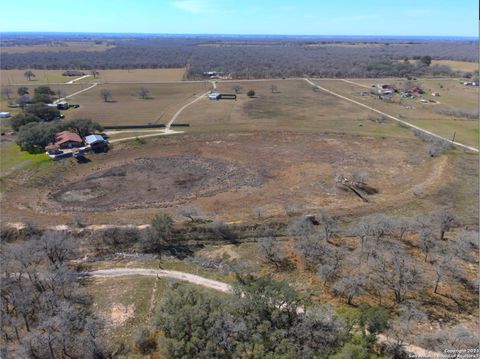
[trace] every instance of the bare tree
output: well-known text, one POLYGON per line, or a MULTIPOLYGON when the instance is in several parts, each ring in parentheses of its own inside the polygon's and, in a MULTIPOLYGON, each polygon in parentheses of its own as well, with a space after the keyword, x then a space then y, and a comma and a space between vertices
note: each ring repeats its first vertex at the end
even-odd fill
POLYGON ((108 102, 111 101, 112 97, 112 92, 108 89, 101 89, 100 93, 100 97, 102 98, 104 102, 108 102))
POLYGON ((319 211, 320 215, 319 221, 321 225, 323 225, 324 228, 325 238, 328 242, 331 239, 332 235, 336 233, 337 229, 337 224, 335 220, 331 217, 328 214, 324 209, 320 209, 319 211))
POLYGON ((421 282, 421 275, 414 263, 406 251, 393 243, 388 243, 388 245, 381 245, 379 249, 381 252, 375 257, 375 261, 372 267, 372 275, 378 279, 380 283, 388 289, 394 294, 394 298, 397 303, 401 303, 406 299, 406 295, 412 290, 417 288, 421 282))
POLYGON ((315 227, 311 220, 306 216, 301 216, 292 220, 289 224, 287 229, 289 233, 293 236, 303 238, 310 237, 316 233, 315 227))
POLYGON ((278 91, 277 85, 273 84, 270 86, 271 92, 272 93, 277 93, 278 91))
POLYGON ((200 215, 200 211, 195 207, 184 207, 179 209, 178 208, 177 213, 180 215, 187 218, 192 222, 196 219, 193 217, 196 217, 200 215))
POLYGON ((138 91, 138 95, 143 99, 147 99, 151 98, 151 94, 150 90, 144 87, 140 87, 138 91))
POLYGON ((446 328, 436 332, 424 334, 420 339, 424 347, 438 350, 453 349, 451 348, 460 349, 466 349, 477 348, 480 339, 478 332, 473 331, 461 325, 457 325, 451 328, 446 328))
POLYGON ((365 277, 357 271, 353 271, 355 272, 342 275, 332 286, 332 290, 334 294, 343 298, 344 298, 349 305, 353 305, 353 299, 361 295, 365 292, 364 288, 365 284, 365 277))
POLYGON ((330 245, 324 245, 324 252, 320 259, 321 261, 317 269, 317 275, 323 282, 325 286, 336 278, 343 267, 344 263, 345 254, 344 250, 338 247, 330 245))
POLYGON ((424 255, 424 261, 427 262, 429 253, 435 248, 436 242, 433 234, 430 229, 423 229, 419 234, 419 246, 421 249, 424 255))
POLYGON ((441 240, 445 240, 445 233, 455 226, 459 225, 459 220, 457 216, 450 209, 446 208, 438 212, 433 215, 434 219, 438 226, 438 228, 440 232, 440 238, 441 240))
POLYGON ((36 77, 36 76, 31 70, 27 70, 24 74, 24 75, 28 80, 29 81, 30 81, 32 77, 36 77))
POLYGON ((95 70, 93 70, 92 69, 91 74, 95 80, 96 79, 99 77, 99 71, 95 70))
POLYGON ((258 242, 258 247, 260 254, 264 261, 266 263, 274 266, 276 270, 280 270, 286 267, 288 260, 287 255, 281 244, 276 241, 273 237, 268 237, 258 242))
POLYGON ((404 217, 394 217, 396 218, 392 218, 391 224, 393 229, 395 230, 398 236, 399 237, 397 237, 399 241, 403 241, 406 233, 410 231, 414 228, 414 223, 410 218, 404 217))
POLYGON ((10 87, 6 86, 4 87, 2 87, 1 92, 3 97, 5 97, 9 100, 11 99, 10 96, 12 93, 12 89, 10 87))

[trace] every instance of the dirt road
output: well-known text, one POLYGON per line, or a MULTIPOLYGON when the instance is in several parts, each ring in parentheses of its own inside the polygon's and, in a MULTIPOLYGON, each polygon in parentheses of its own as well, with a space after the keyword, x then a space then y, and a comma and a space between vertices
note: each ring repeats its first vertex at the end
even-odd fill
POLYGON ((75 82, 80 80, 91 76, 92 75, 86 75, 79 77, 75 79, 71 80, 65 83, 67 84, 71 84, 75 83, 75 82))
POLYGON ((184 133, 184 131, 180 131, 170 130, 165 129, 165 131, 155 131, 155 133, 151 134, 136 136, 134 136, 109 140, 109 143, 116 143, 133 140, 138 139, 154 137, 161 136, 179 134, 184 133))
MULTIPOLYGON (((171 129, 170 128, 173 123, 176 119, 181 113, 184 110, 191 105, 208 95, 211 91, 210 89, 190 102, 181 107, 173 116, 166 126, 165 131, 170 133, 171 129)), ((216 89, 216 82, 212 80, 211 84, 212 82, 213 89, 216 89)))
POLYGON ((424 129, 410 123, 388 114, 371 107, 355 100, 349 98, 327 89, 313 82, 309 78, 304 78, 305 81, 311 85, 330 94, 363 107, 380 114, 413 129, 415 129, 429 135, 440 139, 467 150, 479 153, 479 149, 460 143, 456 142, 424 129))
POLYGON ((106 269, 83 273, 82 274, 89 277, 105 277, 128 276, 133 275, 150 276, 174 279, 187 282, 207 288, 226 293, 232 292, 232 287, 228 284, 188 273, 176 271, 168 270, 136 268, 115 268, 111 269, 106 269))
MULTIPOLYGON (((168 270, 136 268, 113 268, 81 273, 85 276, 95 278, 112 277, 136 275, 147 276, 151 276, 163 278, 168 278, 183 281, 225 293, 232 293, 232 286, 226 283, 183 272, 168 270)), ((407 351, 414 354, 418 357, 433 358, 441 356, 441 353, 431 351, 409 344, 405 344, 404 347, 407 351)), ((394 342, 395 341, 384 335, 380 334, 377 337, 379 342, 384 343, 394 342)))
POLYGON ((99 84, 97 83, 93 83, 92 85, 86 88, 66 96, 55 101, 53 102, 56 103, 57 103, 61 101, 72 97, 79 94, 87 91, 97 86, 99 84))

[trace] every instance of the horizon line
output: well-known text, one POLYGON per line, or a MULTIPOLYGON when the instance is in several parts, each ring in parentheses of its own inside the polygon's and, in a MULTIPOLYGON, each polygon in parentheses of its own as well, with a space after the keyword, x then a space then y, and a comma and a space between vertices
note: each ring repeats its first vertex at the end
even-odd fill
POLYGON ((479 40, 479 36, 455 35, 361 35, 317 34, 251 34, 217 33, 176 33, 144 32, 103 32, 81 31, 9 31, 0 30, 0 34, 70 34, 109 35, 135 35, 168 36, 182 36, 186 37, 191 36, 198 36, 212 37, 216 36, 221 37, 246 37, 250 36, 255 37, 316 37, 355 38, 395 38, 399 39, 432 38, 451 38, 460 39, 479 40))

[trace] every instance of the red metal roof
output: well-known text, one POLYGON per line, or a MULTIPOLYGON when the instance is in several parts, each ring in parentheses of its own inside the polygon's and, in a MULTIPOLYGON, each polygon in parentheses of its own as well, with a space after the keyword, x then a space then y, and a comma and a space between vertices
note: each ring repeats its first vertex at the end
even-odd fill
POLYGON ((67 142, 77 142, 82 143, 82 139, 81 138, 78 134, 68 131, 61 131, 63 132, 56 133, 55 136, 55 141, 53 144, 49 144, 46 148, 57 147, 67 142))

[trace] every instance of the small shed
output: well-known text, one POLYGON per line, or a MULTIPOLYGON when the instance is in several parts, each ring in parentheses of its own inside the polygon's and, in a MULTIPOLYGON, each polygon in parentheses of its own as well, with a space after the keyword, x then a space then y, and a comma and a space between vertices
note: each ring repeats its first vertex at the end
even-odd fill
POLYGON ((91 146, 92 145, 101 144, 99 143, 103 144, 106 142, 103 136, 96 134, 92 135, 89 135, 85 137, 85 140, 86 144, 91 146))
POLYGON ((94 135, 89 135, 85 137, 85 143, 95 152, 103 152, 107 150, 108 148, 108 142, 102 135, 96 134, 92 134, 94 135))
POLYGON ((208 98, 211 100, 219 100, 221 98, 221 94, 219 93, 213 92, 215 93, 212 93, 208 94, 208 98))
POLYGON ((0 112, 0 118, 9 118, 11 116, 10 112, 0 112))
POLYGON ((67 101, 61 101, 57 103, 57 109, 62 110, 67 110, 69 107, 69 105, 67 101))

